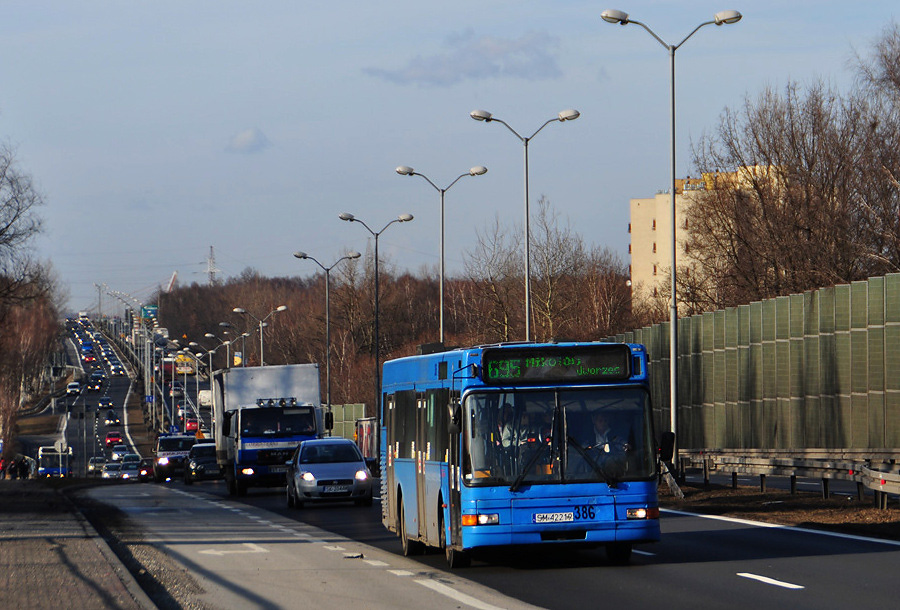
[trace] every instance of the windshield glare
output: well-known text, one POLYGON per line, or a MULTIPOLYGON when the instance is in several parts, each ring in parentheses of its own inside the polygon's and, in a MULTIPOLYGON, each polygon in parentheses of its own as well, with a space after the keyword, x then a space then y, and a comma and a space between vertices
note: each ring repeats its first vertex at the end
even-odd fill
POLYGON ((604 482, 612 484, 627 480, 645 480, 656 475, 655 446, 651 434, 649 399, 646 391, 636 388, 598 389, 579 390, 545 390, 470 394, 466 399, 464 477, 468 485, 517 485, 545 482, 604 482))

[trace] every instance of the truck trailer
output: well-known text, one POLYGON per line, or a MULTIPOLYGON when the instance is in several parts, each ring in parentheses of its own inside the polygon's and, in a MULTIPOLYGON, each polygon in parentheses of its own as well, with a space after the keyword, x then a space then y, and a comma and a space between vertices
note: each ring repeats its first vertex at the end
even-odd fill
POLYGON ((333 426, 332 413, 326 413, 320 402, 319 369, 317 364, 295 364, 276 366, 230 368, 213 372, 211 387, 214 422, 213 428, 217 461, 223 472, 231 495, 244 496, 248 488, 285 485, 286 463, 300 442, 325 436, 333 426))

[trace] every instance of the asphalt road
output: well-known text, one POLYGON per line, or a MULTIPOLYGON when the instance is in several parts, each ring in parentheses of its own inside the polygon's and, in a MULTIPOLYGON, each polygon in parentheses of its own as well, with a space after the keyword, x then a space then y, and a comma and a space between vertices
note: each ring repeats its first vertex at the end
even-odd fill
MULTIPOLYGON (((543 608, 597 607, 736 608, 782 607, 807 608, 855 607, 861 603, 893 607, 897 598, 892 576, 900 556, 900 543, 878 541, 667 511, 662 518, 663 540, 658 544, 637 547, 630 567, 610 566, 602 550, 548 552, 518 549, 476 559, 471 568, 450 573, 441 553, 405 559, 399 552, 399 542, 380 525, 380 503, 368 508, 332 504, 288 510, 281 490, 251 490, 247 498, 230 498, 221 482, 204 482, 188 488, 177 482, 164 485, 132 485, 104 488, 105 499, 141 521, 156 542, 165 545, 184 567, 201 573, 210 585, 249 596, 276 595, 267 589, 290 587, 297 576, 272 555, 257 550, 287 537, 309 533, 313 541, 287 553, 305 565, 307 552, 343 553, 327 548, 337 546, 380 563, 364 567, 382 570, 381 578, 366 575, 354 586, 365 588, 373 606, 394 600, 393 607, 410 607, 411 598, 398 597, 392 569, 426 575, 428 580, 455 582, 461 578, 484 598, 490 590, 502 596, 498 607, 512 607, 507 598, 543 608), (270 571, 254 578, 224 561, 204 561, 216 548, 225 549, 238 562, 270 571), (233 514, 264 529, 243 529, 228 520, 233 514), (371 583, 391 582, 387 596, 371 583), (322 530, 337 536, 310 533, 322 530)), ((330 587, 331 571, 322 577, 321 587, 330 587)), ((360 603, 355 592, 348 602, 360 603)))

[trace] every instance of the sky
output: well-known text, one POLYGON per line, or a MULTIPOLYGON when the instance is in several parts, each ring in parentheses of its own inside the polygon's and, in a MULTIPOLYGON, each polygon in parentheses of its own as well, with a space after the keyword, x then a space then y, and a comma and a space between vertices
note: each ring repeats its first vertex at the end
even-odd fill
POLYGON ((406 164, 444 188, 475 165, 487 166, 487 175, 460 178, 445 194, 445 262, 448 276, 463 273, 465 255, 497 219, 514 231, 523 230, 523 143, 501 124, 473 121, 469 111, 484 108, 526 138, 565 109, 578 109, 578 120, 548 124, 528 145, 531 210, 542 195, 590 246, 611 248, 627 264, 629 200, 667 189, 670 179, 670 64, 667 50, 638 25, 612 25, 599 18, 603 9, 620 9, 649 27, 668 44, 676 44, 720 10, 735 9, 744 15, 739 24, 703 27, 676 51, 677 163, 679 176, 691 175, 691 143, 714 130, 725 108, 737 109, 765 89, 821 79, 845 91, 854 83, 853 55, 866 55, 899 10, 895 1, 842 2, 797 0, 663 1, 616 0, 612 2, 517 0, 426 2, 167 0, 3 0, 0 11, 0 142, 14 149, 18 168, 32 177, 43 198, 44 231, 35 244, 37 257, 52 262, 72 311, 96 308, 100 293, 110 308, 108 291, 119 291, 144 302, 177 271, 179 284, 205 283, 211 246, 219 279, 237 276, 248 268, 270 277, 313 276, 320 268, 291 254, 301 249, 328 266, 348 251, 366 252, 373 240, 363 226, 337 218, 348 211, 377 231, 402 213, 414 214, 413 222, 390 225, 378 239, 383 268, 418 272, 439 267, 440 194, 422 178, 397 175, 395 167, 406 164))

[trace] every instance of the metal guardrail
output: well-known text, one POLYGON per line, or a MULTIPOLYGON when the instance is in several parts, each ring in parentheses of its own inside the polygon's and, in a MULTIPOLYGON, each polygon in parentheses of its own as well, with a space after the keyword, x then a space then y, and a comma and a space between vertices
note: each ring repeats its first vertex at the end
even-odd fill
POLYGON ((708 483, 710 472, 719 471, 732 474, 732 485, 736 487, 737 474, 751 474, 760 476, 760 488, 765 491, 765 477, 769 475, 791 477, 791 492, 796 493, 796 477, 821 479, 823 497, 829 497, 829 480, 840 480, 856 482, 858 497, 862 500, 864 488, 874 492, 876 507, 886 508, 888 494, 900 495, 900 450, 862 451, 839 450, 832 452, 830 458, 826 450, 810 450, 796 452, 792 455, 785 451, 769 452, 762 450, 752 450, 741 452, 718 450, 680 451, 682 473, 687 466, 703 468, 704 481, 708 483))

